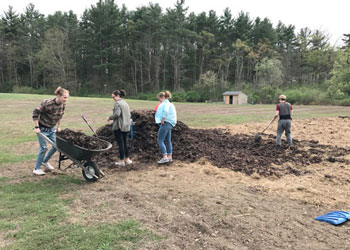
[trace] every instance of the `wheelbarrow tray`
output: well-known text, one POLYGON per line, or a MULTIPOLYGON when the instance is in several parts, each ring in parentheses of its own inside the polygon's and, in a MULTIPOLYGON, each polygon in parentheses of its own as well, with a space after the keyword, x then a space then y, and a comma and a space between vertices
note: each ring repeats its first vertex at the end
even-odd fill
POLYGON ((112 144, 106 141, 96 138, 97 140, 101 141, 107 145, 107 147, 103 149, 88 149, 74 144, 58 136, 56 136, 56 144, 57 150, 61 152, 67 156, 77 161, 90 161, 92 157, 102 152, 109 150, 112 146, 112 144))
POLYGON ((69 166, 75 165, 82 168, 82 172, 84 177, 87 181, 95 181, 102 177, 104 177, 104 173, 99 169, 98 165, 91 160, 92 157, 100 153, 108 150, 112 148, 112 144, 104 140, 97 138, 96 139, 101 141, 106 144, 106 148, 102 149, 88 149, 74 144, 56 135, 56 144, 48 138, 48 137, 41 133, 39 134, 43 139, 54 147, 60 152, 59 159, 58 168, 61 169, 61 162, 67 159, 69 159, 74 163, 69 166))

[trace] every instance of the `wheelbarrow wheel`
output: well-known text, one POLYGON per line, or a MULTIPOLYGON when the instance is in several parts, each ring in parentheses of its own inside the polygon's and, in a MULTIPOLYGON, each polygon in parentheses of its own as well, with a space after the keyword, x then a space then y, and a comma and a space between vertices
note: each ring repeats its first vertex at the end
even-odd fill
POLYGON ((95 162, 89 161, 84 164, 85 169, 82 169, 82 174, 86 181, 90 182, 94 182, 98 180, 98 177, 100 177, 100 172, 98 167, 95 162))

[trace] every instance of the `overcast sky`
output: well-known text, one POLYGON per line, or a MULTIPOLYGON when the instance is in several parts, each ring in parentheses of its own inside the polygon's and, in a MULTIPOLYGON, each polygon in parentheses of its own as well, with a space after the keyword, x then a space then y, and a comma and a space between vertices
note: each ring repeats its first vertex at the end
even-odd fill
MULTIPOLYGON (((189 12, 194 12, 199 13, 203 11, 215 10, 219 16, 227 6, 230 8, 235 17, 238 12, 242 11, 250 13, 251 17, 268 17, 276 26, 279 20, 286 24, 294 24, 298 30, 304 27, 308 27, 312 29, 319 29, 331 35, 331 43, 340 45, 343 33, 350 33, 350 20, 349 16, 350 4, 349 0, 248 0, 186 0, 185 3, 189 8, 189 12)), ((67 11, 71 10, 80 16, 84 10, 97 2, 97 0, 0 0, 0 5, 1 15, 7 10, 9 5, 13 6, 16 11, 22 12, 29 3, 33 3, 40 12, 46 15, 51 14, 58 10, 63 11, 67 11)), ((116 0, 115 2, 119 5, 125 4, 129 10, 135 10, 138 6, 147 5, 149 2, 158 3, 164 8, 173 7, 177 0, 116 0)))

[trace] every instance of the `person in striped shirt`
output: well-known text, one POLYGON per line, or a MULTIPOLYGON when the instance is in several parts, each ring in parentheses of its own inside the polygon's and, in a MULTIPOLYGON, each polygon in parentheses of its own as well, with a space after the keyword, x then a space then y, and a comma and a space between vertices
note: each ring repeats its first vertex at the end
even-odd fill
POLYGON ((33 171, 33 175, 45 175, 45 172, 41 168, 42 164, 49 172, 55 168, 48 162, 52 156, 57 150, 53 147, 48 152, 47 144, 45 140, 38 134, 41 133, 48 137, 48 138, 54 142, 56 142, 56 130, 58 133, 61 129, 61 120, 64 114, 66 103, 69 97, 69 91, 61 87, 58 87, 55 92, 56 97, 45 100, 36 108, 33 111, 32 117, 35 125, 34 132, 37 134, 40 147, 38 156, 37 156, 35 168, 33 171))

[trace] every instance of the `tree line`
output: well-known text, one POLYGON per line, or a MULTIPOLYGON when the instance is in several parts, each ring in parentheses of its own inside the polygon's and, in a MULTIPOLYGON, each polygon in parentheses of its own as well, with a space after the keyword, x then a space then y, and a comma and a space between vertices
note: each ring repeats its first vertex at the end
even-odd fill
POLYGON ((125 88, 130 95, 137 96, 166 89, 181 93, 190 93, 187 99, 200 100, 219 98, 221 93, 226 90, 247 90, 255 101, 264 102, 278 89, 298 88, 305 87, 310 89, 319 88, 330 98, 341 99, 350 98, 350 69, 349 62, 350 34, 344 34, 344 47, 340 48, 332 46, 329 41, 329 36, 321 31, 304 28, 297 31, 294 25, 287 25, 280 22, 275 26, 268 18, 252 18, 248 13, 240 12, 234 16, 228 7, 220 17, 215 11, 199 13, 188 13, 184 0, 178 0, 173 7, 164 10, 157 4, 151 4, 130 11, 124 6, 119 6, 112 0, 101 0, 84 11, 80 19, 73 11, 65 12, 58 11, 51 15, 45 16, 30 3, 21 14, 10 7, 2 14, 0 25, 0 91, 5 92, 24 89, 46 90, 62 85, 68 88, 76 95, 105 94, 116 88, 125 88))

